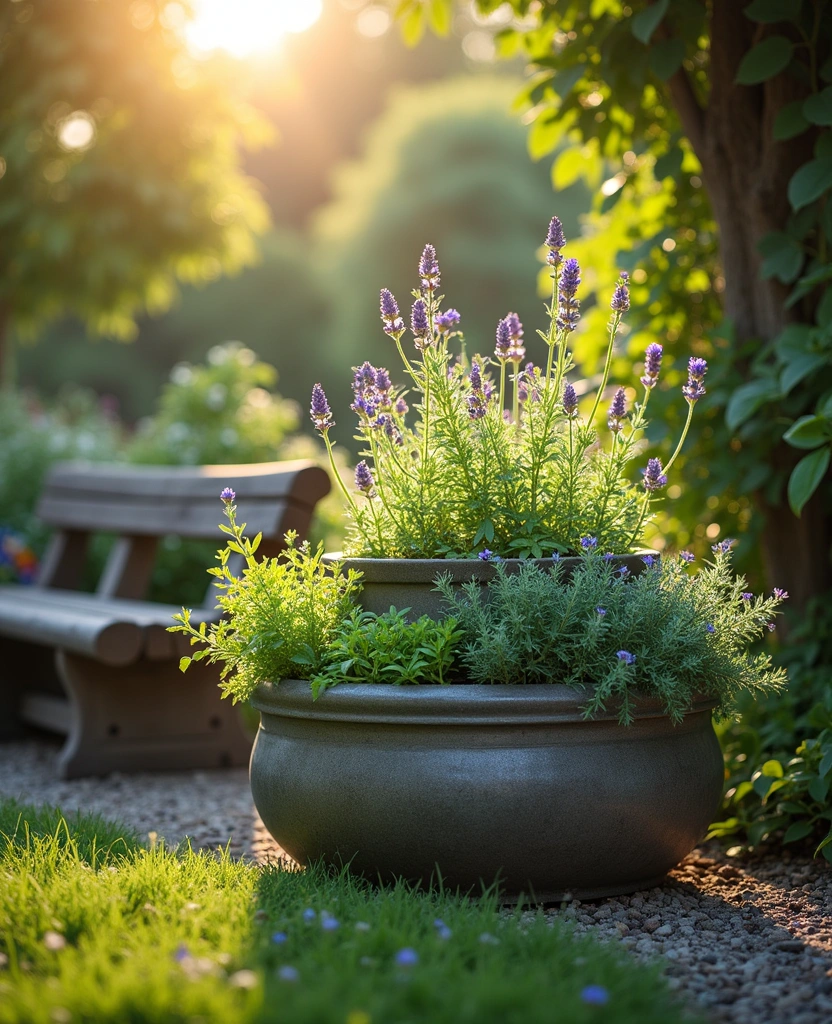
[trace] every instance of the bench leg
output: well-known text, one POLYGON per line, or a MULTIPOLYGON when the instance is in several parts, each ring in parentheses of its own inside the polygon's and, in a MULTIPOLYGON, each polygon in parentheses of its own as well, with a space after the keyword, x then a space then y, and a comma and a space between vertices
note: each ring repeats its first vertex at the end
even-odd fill
POLYGON ((122 772, 220 768, 248 764, 252 742, 243 729, 238 708, 219 696, 217 667, 201 664, 192 665, 187 673, 180 673, 177 661, 141 661, 125 667, 112 668, 85 657, 58 650, 55 664, 68 694, 71 707, 68 738, 59 760, 60 777, 66 778, 122 772))
POLYGON ((22 701, 26 693, 33 689, 58 695, 63 692, 55 671, 53 651, 49 648, 2 637, 0 641, 0 741, 12 739, 25 735, 25 724, 20 715, 22 701))

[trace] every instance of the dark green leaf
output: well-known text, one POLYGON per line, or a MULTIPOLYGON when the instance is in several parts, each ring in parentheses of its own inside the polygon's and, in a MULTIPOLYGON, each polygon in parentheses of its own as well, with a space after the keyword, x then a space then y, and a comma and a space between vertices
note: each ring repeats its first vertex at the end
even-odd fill
POLYGON ((808 786, 809 795, 817 802, 822 803, 828 794, 830 785, 829 780, 819 777, 815 777, 810 782, 808 786))
POLYGON ((656 160, 653 173, 657 181, 660 181, 667 177, 675 177, 680 173, 684 154, 680 148, 674 147, 656 160))
POLYGON ((766 235, 758 244, 758 248, 765 258, 761 268, 761 274, 765 279, 776 277, 784 283, 789 283, 795 280, 799 274, 804 260, 804 253, 800 243, 784 232, 774 232, 766 235))
POLYGON ((830 448, 826 446, 807 455, 799 462, 792 472, 788 485, 788 496, 790 506, 795 515, 800 516, 802 510, 819 486, 829 466, 830 460, 830 448))
POLYGON ((815 125, 826 126, 832 125, 832 85, 819 93, 808 97, 803 104, 803 114, 808 121, 815 125))
POLYGON ((755 85, 774 77, 786 68, 791 60, 794 44, 784 36, 773 35, 754 46, 742 59, 735 79, 738 84, 755 85))
POLYGON ((832 289, 826 289, 818 305, 816 312, 816 323, 823 328, 832 323, 832 289))
POLYGON ((793 447, 803 449, 814 449, 827 442, 830 438, 829 434, 830 424, 824 417, 807 415, 802 417, 795 422, 784 435, 784 439, 793 447))
POLYGON ((778 385, 772 380, 766 379, 752 381, 736 389, 729 401, 726 412, 726 422, 729 428, 734 430, 751 417, 763 404, 778 397, 779 393, 778 385))
POLYGON ((649 43, 654 32, 665 16, 669 6, 669 0, 658 0, 634 16, 631 21, 631 30, 636 39, 645 44, 649 43))
POLYGON ((804 101, 798 100, 784 106, 776 115, 773 128, 773 135, 776 140, 783 141, 790 139, 802 133, 810 126, 803 112, 804 101))
POLYGON ((832 133, 828 132, 822 132, 817 135, 814 147, 814 156, 818 159, 832 161, 832 133))
POLYGON ((793 209, 798 210, 819 198, 826 190, 832 186, 832 159, 814 159, 800 167, 791 178, 788 187, 788 197, 793 209))
POLYGON ((827 776, 832 768, 832 747, 825 752, 819 767, 819 775, 823 777, 827 776))
MULTIPOLYGON (((829 360, 824 354, 807 352, 799 354, 789 361, 782 372, 780 378, 780 387, 783 394, 788 394, 794 386, 814 371, 825 365, 829 360)), ((797 447, 815 447, 804 445, 797 445, 797 447)))
POLYGON ((663 80, 669 79, 682 65, 685 54, 685 42, 677 37, 673 39, 663 40, 651 46, 648 59, 648 64, 652 72, 663 80))
POLYGON ((797 21, 800 13, 801 4, 800 0, 754 0, 743 11, 746 17, 756 22, 769 24, 784 21, 797 21))
POLYGON ((783 840, 784 843, 793 842, 807 837, 813 831, 813 827, 811 823, 806 821, 798 821, 789 826, 784 835, 783 840))

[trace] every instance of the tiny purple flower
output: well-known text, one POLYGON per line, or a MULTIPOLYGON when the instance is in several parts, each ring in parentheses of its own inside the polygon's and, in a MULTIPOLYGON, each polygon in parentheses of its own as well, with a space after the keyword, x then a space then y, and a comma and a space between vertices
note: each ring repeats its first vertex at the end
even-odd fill
POLYGON ((658 560, 654 555, 648 554, 649 555, 642 556, 642 560, 648 568, 652 567, 658 564, 658 560))
POLYGON ((437 935, 440 940, 447 941, 452 937, 452 930, 445 925, 437 930, 437 935))
POLYGON ((357 464, 355 471, 355 483, 357 488, 363 493, 370 497, 374 484, 374 482, 372 474, 366 462, 363 460, 357 464))
POLYGON ((630 298, 627 284, 624 279, 620 278, 615 288, 610 302, 610 306, 613 311, 617 313, 623 313, 629 310, 630 306, 630 298))
POLYGON ((411 948, 407 947, 398 951, 395 957, 396 964, 400 967, 409 968, 418 964, 419 960, 418 952, 411 948))
POLYGON ((585 536, 580 539, 580 546, 585 551, 592 551, 596 548, 598 543, 597 538, 589 536, 585 536))
POLYGON ((338 920, 330 916, 323 917, 321 924, 322 930, 329 932, 337 931, 340 926, 338 920))
POLYGON ((645 357, 644 374, 640 379, 643 386, 648 390, 652 389, 657 383, 660 371, 663 353, 663 345, 656 343, 652 343, 646 348, 645 357))
POLYGON ((556 323, 558 330, 568 332, 574 331, 580 317, 579 308, 580 303, 576 297, 577 289, 581 282, 579 262, 572 257, 564 262, 559 283, 558 312, 556 323))
POLYGON ((276 932, 272 934, 271 939, 272 943, 279 945, 287 942, 288 937, 285 932, 276 932))
POLYGON ((708 623, 706 626, 706 631, 712 634, 716 632, 715 627, 712 623, 708 623))
POLYGON ((774 622, 770 622, 766 624, 767 629, 771 632, 772 632, 776 629, 776 625, 774 622))
POLYGON ((376 370, 374 383, 376 388, 379 392, 389 392, 392 386, 392 383, 388 371, 384 368, 380 368, 376 370))
POLYGON ((447 333, 454 327, 460 323, 461 317, 459 313, 456 309, 451 309, 439 314, 435 319, 435 324, 438 330, 443 333, 447 333))
POLYGON ((608 552, 603 555, 603 559, 606 563, 615 560, 616 556, 613 552, 608 552))
POLYGON ((490 560, 493 556, 493 552, 486 548, 479 552, 477 557, 481 560, 486 561, 490 560))
POLYGON ((565 247, 566 241, 562 223, 558 217, 554 215, 550 222, 546 239, 544 244, 551 250, 559 250, 565 247))
POLYGON ((191 955, 188 947, 184 944, 179 944, 173 954, 173 958, 176 962, 181 963, 184 961, 189 959, 191 955))
POLYGON ((621 578, 624 579, 630 575, 630 569, 626 566, 620 566, 616 571, 621 578))
POLYGON ((695 555, 691 552, 686 550, 679 553, 679 557, 681 561, 687 564, 692 564, 695 560, 695 555))
POLYGON ((424 248, 419 265, 419 274, 423 288, 430 291, 434 291, 439 287, 440 279, 440 269, 438 263, 436 251, 433 245, 427 244, 424 248))
POLYGON ((523 325, 516 312, 512 312, 507 315, 506 320, 510 336, 511 342, 508 352, 508 358, 518 363, 525 359, 526 351, 522 341, 524 333, 523 325))
POLYGON ((726 539, 713 545, 711 549, 714 554, 728 554, 732 548, 736 544, 736 540, 727 537, 726 539))
POLYGON ((412 331, 416 339, 416 344, 417 348, 422 349, 428 343, 429 327, 426 302, 420 298, 414 302, 412 309, 411 322, 412 331))
POLYGON ((311 908, 308 908, 303 911, 302 917, 303 916, 304 921, 309 922, 313 921, 317 917, 315 910, 311 908))
POLYGON ((551 556, 551 560, 556 563, 560 561, 561 557, 560 553, 556 551, 557 552, 553 552, 551 556))
POLYGON ((623 428, 623 421, 626 416, 626 403, 625 390, 623 387, 619 387, 616 392, 609 409, 608 416, 608 427, 614 434, 618 434, 623 428))
POLYGON ((408 412, 409 408, 404 398, 400 397, 397 401, 395 406, 395 410, 398 415, 404 415, 408 412))
POLYGON ((578 398, 574 387, 571 383, 567 382, 564 387, 563 396, 563 408, 567 417, 572 418, 577 417, 578 403, 578 398))
POLYGON ((775 587, 773 590, 773 596, 779 600, 788 600, 789 596, 788 592, 780 588, 775 587))
POLYGON ((660 458, 652 458, 648 460, 647 468, 643 471, 643 483, 646 491, 652 493, 666 486, 667 484, 667 477, 662 471, 662 464, 660 458))
POLYGON ((607 614, 607 610, 600 606, 596 606, 596 613, 599 617, 603 617, 607 614))
POLYGON ((395 298, 387 288, 381 290, 380 297, 380 311, 383 324, 383 330, 389 335, 394 335, 401 334, 404 330, 404 322, 400 314, 399 308, 395 298))
POLYGON ((636 656, 629 652, 625 650, 619 650, 616 655, 619 660, 628 665, 634 664, 636 660, 636 656))
POLYGON ((589 985, 582 990, 581 995, 581 999, 585 1004, 593 1006, 602 1006, 607 1004, 610 998, 608 990, 602 986, 598 985, 589 985))
POLYGON ((469 379, 472 390, 477 391, 482 391, 482 381, 481 368, 478 361, 474 360, 472 363, 469 375, 469 379))
POLYGON ((510 351, 512 347, 510 327, 508 317, 500 320, 497 327, 496 333, 495 356, 501 360, 508 360, 510 351))
POLYGON ((231 487, 227 487, 222 490, 220 497, 225 504, 230 505, 236 498, 236 493, 231 487))
POLYGON ((325 434, 334 424, 329 404, 320 383, 316 383, 313 388, 310 410, 311 419, 316 429, 325 434))
POLYGON ((297 982, 300 976, 297 969, 288 965, 282 965, 277 972, 277 977, 282 981, 292 983, 297 982))
POLYGON ((702 382, 707 371, 707 363, 705 359, 694 357, 690 357, 688 365, 688 379, 682 390, 684 396, 687 401, 692 404, 701 398, 706 394, 706 390, 702 382))
POLYGON ((754 596, 753 592, 742 592, 741 597, 743 601, 748 602, 752 601, 754 596))

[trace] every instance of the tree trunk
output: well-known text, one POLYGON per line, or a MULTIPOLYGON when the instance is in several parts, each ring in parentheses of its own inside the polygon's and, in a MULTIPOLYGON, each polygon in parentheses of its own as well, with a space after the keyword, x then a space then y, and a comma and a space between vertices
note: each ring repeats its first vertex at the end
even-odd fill
MULTIPOLYGON (((672 98, 703 169, 703 179, 719 229, 721 260, 725 280, 724 297, 726 315, 732 320, 739 343, 771 341, 791 319, 811 319, 811 308, 784 309, 788 289, 775 280, 761 280, 758 242, 767 232, 784 230, 790 213, 786 187, 794 172, 811 157, 814 140, 811 131, 785 143, 773 141, 773 120, 782 106, 809 93, 789 76, 781 75, 753 87, 734 84, 741 59, 767 28, 749 21, 737 0, 713 0, 710 37, 710 92, 707 109, 702 109, 683 69, 669 82, 672 98)), ((758 506, 765 520, 762 543, 764 560, 770 583, 787 589, 797 606, 832 587, 832 527, 819 495, 808 504, 798 520, 787 507, 785 491, 776 506, 757 495, 758 506)), ((772 466, 788 474, 802 455, 782 442, 771 453, 772 466)))

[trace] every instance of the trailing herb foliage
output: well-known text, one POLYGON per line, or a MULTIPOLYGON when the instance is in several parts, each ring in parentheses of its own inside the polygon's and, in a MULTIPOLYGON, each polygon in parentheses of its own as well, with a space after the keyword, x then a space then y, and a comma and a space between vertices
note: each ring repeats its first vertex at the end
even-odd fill
POLYGON ((438 587, 464 633, 461 662, 471 683, 559 683, 587 690, 586 717, 604 710, 609 701, 617 704, 621 723, 631 722, 633 691, 660 698, 673 721, 679 721, 697 695, 704 693, 718 700, 717 714, 730 714, 741 691, 762 692, 782 689, 786 681, 785 670, 773 668, 769 654, 749 652, 751 642, 773 626, 772 618, 785 595, 779 592, 766 599, 745 592, 746 581, 731 572, 729 544, 716 545, 714 561, 695 574, 689 574, 690 555, 660 560, 647 555, 645 570, 635 577, 592 549, 568 580, 558 562, 546 571, 529 562, 512 575, 500 563, 485 595, 477 583, 467 583, 457 592, 447 576, 438 580, 438 587))
POLYGON ((216 555, 220 565, 207 571, 217 578, 218 604, 226 616, 216 624, 193 626, 189 609, 174 617, 179 623, 168 630, 188 634, 193 645, 205 645, 192 656, 181 659, 180 666, 184 672, 193 661, 222 662, 221 690, 235 702, 250 698, 258 683, 309 673, 308 666, 317 667, 343 619, 352 612, 351 597, 360 590, 360 574, 351 569, 344 575, 337 564, 323 565, 323 544, 314 553, 307 542, 295 548, 296 533, 286 534, 286 548, 278 557, 259 560, 255 557, 261 540, 260 533, 251 541, 243 536, 246 524, 236 523, 235 493, 228 487, 221 493, 229 523, 219 528, 232 539, 216 555), (246 565, 240 576, 235 576, 229 563, 234 555, 241 557, 246 565))
MULTIPOLYGON (((395 344, 415 399, 416 423, 410 424, 405 390, 395 387, 388 371, 366 363, 354 370, 352 407, 359 420, 357 439, 365 445, 355 475, 357 498, 344 485, 333 460, 332 467, 345 495, 352 527, 346 548, 351 555, 381 557, 475 557, 484 543, 503 556, 534 557, 578 551, 580 538, 592 534, 605 549, 628 553, 638 543, 656 495, 667 483, 667 472, 680 453, 696 401, 704 395, 705 359, 691 358, 683 394, 689 409, 682 437, 666 467, 655 457, 646 464, 641 487, 628 480, 627 466, 641 451, 648 399, 658 380, 663 348, 654 342, 645 353, 642 400, 629 410, 625 388, 616 389, 606 414, 607 435, 598 429, 618 331, 630 303, 627 273, 622 273, 611 297, 605 358, 598 388, 585 417, 579 410, 578 394, 567 378, 574 364, 568 342, 579 321, 581 271, 577 260, 563 258, 566 239, 557 216, 551 221, 545 243, 552 285, 547 331, 537 331, 548 350, 544 367, 527 361, 523 326, 516 313, 508 313, 497 325, 494 356, 476 354, 469 360, 457 310, 442 309, 441 274, 434 247, 426 245, 419 264, 420 289, 415 290, 410 322, 415 354, 404 351, 405 322, 394 295, 383 289, 380 306, 383 329, 395 344)), ((314 386, 310 414, 332 457, 332 412, 321 386, 314 386)))
POLYGON ((356 609, 345 619, 324 654, 323 667, 312 679, 312 691, 315 698, 325 689, 340 682, 410 684, 444 684, 449 682, 462 633, 453 617, 438 622, 424 615, 414 622, 407 622, 407 609, 399 611, 391 607, 390 612, 380 615, 356 609))

